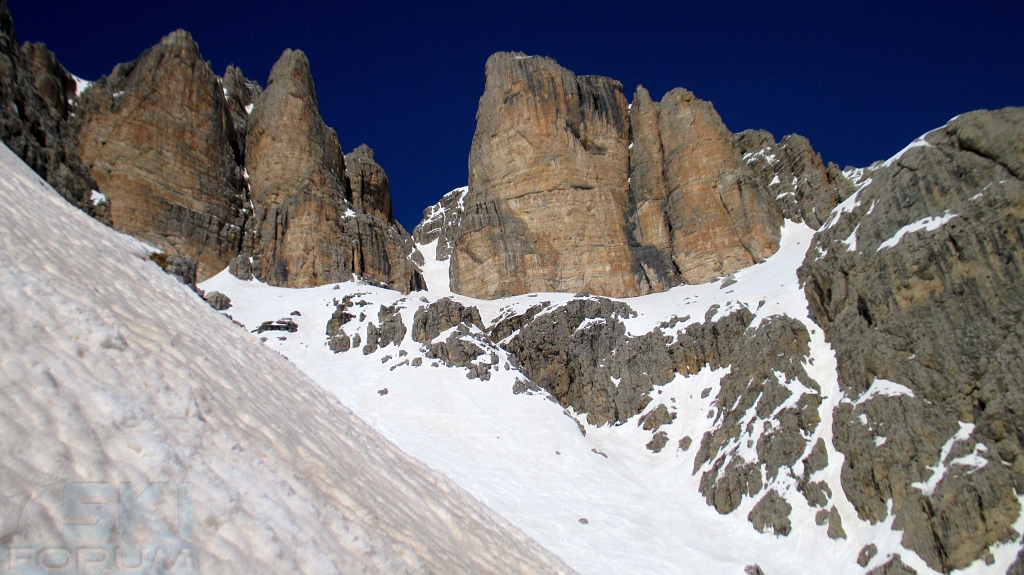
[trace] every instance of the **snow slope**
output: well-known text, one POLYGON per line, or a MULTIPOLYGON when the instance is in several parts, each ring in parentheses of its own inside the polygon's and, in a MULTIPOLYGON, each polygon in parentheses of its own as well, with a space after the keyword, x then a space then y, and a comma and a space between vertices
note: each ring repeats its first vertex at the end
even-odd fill
MULTIPOLYGON (((0 147, 0 373, 0 564, 36 573, 40 564, 61 565, 61 554, 39 552, 40 546, 71 550, 67 556, 81 562, 81 546, 91 546, 87 560, 136 544, 151 547, 154 540, 191 551, 190 562, 176 563, 173 572, 244 573, 565 573, 571 570, 449 481, 406 456, 291 364, 216 312, 147 259, 148 247, 97 223, 68 204, 4 146, 0 147)), ((334 376, 335 385, 356 384, 357 371, 334 376)))
MULTIPOLYGON (((872 398, 848 398, 839 390, 834 353, 807 311, 807 303, 796 275, 814 233, 810 228, 790 222, 784 226, 780 251, 767 261, 733 274, 735 283, 720 281, 624 300, 638 315, 624 321, 630 334, 644 334, 671 317, 688 318, 675 327, 723 316, 743 305, 755 313, 755 323, 774 315, 787 315, 805 324, 811 336, 809 358, 803 368, 821 386, 821 422, 807 446, 822 438, 828 447, 829 465, 811 478, 829 483, 847 538, 833 541, 795 486, 795 475, 783 473, 768 486, 779 490, 792 506, 793 531, 788 537, 756 532, 746 518, 758 498, 745 498, 738 510, 720 516, 697 491, 702 469, 692 469, 700 438, 717 424, 710 413, 726 368, 680 377, 652 392, 650 408, 667 402, 679 417, 664 428, 673 448, 682 437, 691 437, 695 446, 687 450, 669 448, 656 455, 644 447, 651 437, 634 418, 620 426, 595 427, 540 394, 513 395, 512 385, 521 374, 505 365, 508 359, 501 349, 489 381, 467 380, 465 369, 445 367, 425 356, 420 345, 407 336, 399 346, 390 345, 365 355, 357 348, 337 355, 328 350, 325 329, 337 302, 350 295, 365 316, 345 326, 346 333, 367 339, 367 323, 376 322, 380 306, 400 306, 403 323, 411 328, 416 310, 451 293, 448 286, 448 262, 435 259, 436 243, 420 247, 427 261, 423 271, 430 290, 407 295, 355 282, 298 290, 271 287, 257 281, 243 282, 224 272, 202 284, 203 289, 225 292, 235 304, 226 313, 252 330, 265 321, 288 317, 300 326, 295 333, 263 332, 266 346, 279 351, 405 451, 444 473, 583 573, 735 574, 756 563, 769 575, 819 573, 860 575, 883 564, 895 555, 922 574, 934 573, 914 553, 903 548, 891 520, 874 525, 861 521, 843 493, 839 477, 844 457, 832 447, 832 411, 841 402, 867 401, 872 398), (860 550, 872 543, 879 551, 863 568, 855 563, 860 550)), ((542 301, 565 303, 574 295, 545 293, 487 301, 455 296, 463 304, 477 306, 486 325, 508 309, 523 310, 542 301)), ((997 549, 992 566, 979 561, 962 573, 1003 573, 1016 554, 1016 543, 997 549)), ((798 381, 791 381, 794 398, 811 390, 798 381)), ((841 218, 843 205, 833 215, 841 218)))

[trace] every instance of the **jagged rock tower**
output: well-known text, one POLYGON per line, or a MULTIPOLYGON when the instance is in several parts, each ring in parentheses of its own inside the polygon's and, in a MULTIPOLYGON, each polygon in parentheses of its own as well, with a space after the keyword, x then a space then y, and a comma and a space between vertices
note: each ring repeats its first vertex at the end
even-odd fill
POLYGON ((678 88, 656 105, 641 86, 629 106, 617 81, 597 76, 578 77, 549 58, 513 53, 497 53, 487 60, 486 87, 480 103, 469 165, 469 188, 462 225, 454 244, 451 271, 452 289, 465 295, 490 298, 536 291, 589 292, 601 295, 627 297, 665 290, 677 284, 704 282, 765 259, 777 249, 782 216, 764 184, 743 160, 742 151, 711 105, 678 88))
POLYGON ((82 94, 76 119, 78 150, 102 190, 111 198, 113 226, 176 256, 195 258, 200 281, 229 266, 234 274, 280 286, 307 287, 358 277, 406 292, 424 287, 412 238, 392 216, 387 177, 365 145, 352 154, 358 169, 349 175, 337 134, 322 121, 308 59, 301 51, 286 50, 272 70, 266 90, 244 77, 240 69, 230 65, 221 79, 216 76, 189 33, 179 30, 169 35, 134 62, 120 65, 82 94))

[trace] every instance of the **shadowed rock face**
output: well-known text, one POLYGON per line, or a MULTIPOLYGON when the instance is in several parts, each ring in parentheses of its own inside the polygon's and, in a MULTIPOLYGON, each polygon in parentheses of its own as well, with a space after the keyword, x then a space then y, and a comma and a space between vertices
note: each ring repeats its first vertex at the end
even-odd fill
POLYGON ((672 259, 672 235, 667 212, 668 192, 666 186, 658 107, 652 100, 647 90, 641 86, 636 90, 630 110, 631 144, 629 151, 629 190, 630 198, 629 225, 636 245, 633 251, 652 291, 662 291, 680 283, 678 271, 672 259))
POLYGON ((772 134, 762 130, 747 130, 736 135, 736 142, 743 155, 743 161, 752 169, 754 176, 769 193, 785 218, 806 224, 815 229, 819 229, 837 204, 848 197, 853 191, 853 187, 834 163, 825 166, 820 155, 815 152, 806 138, 795 134, 785 136, 780 142, 775 142, 772 134))
POLYGON ((816 236, 799 273, 812 309, 836 351, 841 387, 855 403, 841 403, 834 413, 835 446, 846 455, 841 483, 862 518, 875 523, 886 519, 890 504, 905 546, 917 552, 932 568, 944 572, 962 568, 983 555, 991 544, 1009 537, 1020 511, 1015 491, 1024 483, 1024 393, 1019 382, 1024 369, 1024 287, 1024 108, 966 113, 928 134, 895 159, 852 176, 860 185, 846 212, 837 212, 816 236), (897 394, 871 394, 869 390, 880 380, 898 383, 905 391, 897 394))
POLYGON ((351 154, 356 168, 351 175, 358 189, 353 198, 346 176, 346 162, 335 132, 322 122, 308 60, 301 51, 286 50, 271 72, 267 87, 256 99, 250 121, 245 154, 252 201, 255 206, 252 274, 271 284, 293 287, 306 287, 350 279, 354 275, 407 292, 425 286, 413 259, 415 251, 410 235, 391 217, 389 189, 386 176, 374 160, 371 150, 365 146, 351 154))
POLYGON ((548 58, 498 52, 488 60, 486 89, 480 103, 470 160, 469 188, 462 223, 454 245, 451 273, 453 291, 477 297, 490 298, 536 291, 585 291, 601 295, 629 297, 667 289, 682 282, 702 283, 764 259, 777 250, 781 215, 762 184, 742 161, 742 154, 712 106, 682 89, 668 93, 660 105, 653 102, 645 89, 638 88, 633 104, 627 107, 620 83, 605 77, 575 75, 548 58))
POLYGON ((24 43, 21 48, 21 52, 27 66, 33 77, 34 84, 39 95, 56 114, 60 118, 67 119, 70 109, 69 102, 75 98, 78 84, 57 60, 55 55, 41 43, 24 43))
POLYGON ((367 214, 372 213, 388 221, 394 221, 393 216, 388 178, 382 167, 375 160, 373 149, 363 144, 345 156, 345 161, 349 183, 351 201, 357 210, 367 214))
POLYGON ((69 113, 68 96, 74 96, 74 81, 49 50, 41 44, 27 44, 19 50, 14 33, 13 22, 5 0, 0 0, 0 139, 38 174, 49 182, 67 201, 100 220, 109 223, 108 202, 93 203, 91 191, 98 187, 75 149, 71 130, 66 121, 69 113))
POLYGON ((238 67, 230 65, 226 68, 222 81, 222 86, 232 121, 235 139, 234 148, 235 155, 244 163, 246 139, 248 133, 249 117, 254 107, 254 102, 262 90, 258 83, 246 78, 238 67))
POLYGON ((75 119, 78 149, 103 192, 110 197, 113 226, 176 256, 192 256, 198 263, 200 281, 223 269, 240 248, 245 223, 244 202, 244 180, 231 119, 220 82, 188 33, 180 30, 168 35, 133 62, 117 66, 111 74, 95 83, 79 98, 79 111, 75 119))

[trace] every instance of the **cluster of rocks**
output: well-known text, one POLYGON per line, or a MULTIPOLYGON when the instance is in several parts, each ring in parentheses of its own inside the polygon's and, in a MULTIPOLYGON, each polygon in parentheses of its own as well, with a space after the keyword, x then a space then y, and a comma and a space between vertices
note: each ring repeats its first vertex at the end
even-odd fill
MULTIPOLYGON (((660 429, 677 419, 675 403, 650 406, 655 389, 680 375, 693 375, 705 369, 730 368, 713 403, 715 426, 701 438, 692 472, 702 473, 700 488, 708 503, 722 513, 733 512, 745 497, 761 497, 749 519, 756 528, 783 535, 789 532, 791 506, 770 486, 785 472, 797 479, 797 488, 813 507, 821 508, 820 524, 828 524, 830 537, 845 537, 840 516, 830 504, 833 492, 826 483, 811 478, 829 462, 823 441, 812 442, 820 420, 820 387, 804 372, 809 336, 803 324, 787 316, 772 316, 754 324, 754 314, 744 306, 717 319, 718 306, 710 308, 703 322, 670 321, 639 337, 627 334, 623 320, 636 315, 627 303, 581 295, 563 304, 539 303, 523 311, 506 310, 489 326, 484 327, 477 309, 447 297, 416 309, 410 334, 426 358, 466 369, 469 378, 488 379, 502 356, 526 377, 517 382, 518 391, 543 390, 561 405, 585 416, 591 425, 622 424, 638 416, 638 425, 652 434, 648 448, 657 453, 666 447, 670 436, 660 429), (756 445, 752 461, 737 455, 738 446, 748 441, 756 445), (800 462, 804 475, 795 475, 800 462), (749 412, 757 413, 753 421, 746 417, 749 412), (793 398, 794 388, 804 392, 793 398)), ((376 323, 367 322, 364 355, 390 345, 401 346, 407 332, 400 315, 405 299, 392 306, 379 306, 376 323)), ((335 350, 335 338, 344 337, 343 326, 355 318, 351 296, 337 305, 327 329, 328 343, 335 350)), ((679 449, 689 449, 693 439, 680 438, 679 449)), ((340 352, 355 348, 347 344, 340 352)))
POLYGON ((764 131, 739 137, 729 132, 711 104, 682 89, 671 90, 658 104, 641 85, 628 103, 617 80, 596 76, 577 76, 550 59, 515 53, 495 53, 486 64, 487 79, 470 156, 469 186, 452 252, 451 281, 453 291, 474 297, 491 298, 540 291, 581 292, 622 298, 661 291, 682 283, 702 283, 764 260, 777 250, 782 216, 803 211, 825 215, 847 191, 837 167, 824 168, 805 140, 790 139, 778 144, 764 131), (744 158, 754 146, 782 149, 783 165, 773 172, 744 158), (790 199, 770 184, 787 170, 802 172, 798 195, 790 199))
POLYGON ((467 377, 471 379, 490 380, 492 370, 498 369, 499 365, 498 348, 485 333, 479 312, 475 307, 465 306, 451 298, 443 298, 425 307, 418 309, 414 316, 412 336, 413 340, 422 344, 426 357, 438 360, 451 367, 462 367, 467 369, 467 377), (445 333, 449 334, 443 339, 438 338, 445 333))
POLYGON ((282 331, 292 333, 298 331, 298 325, 292 318, 280 318, 282 319, 265 321, 252 332, 257 334, 269 331, 282 331))

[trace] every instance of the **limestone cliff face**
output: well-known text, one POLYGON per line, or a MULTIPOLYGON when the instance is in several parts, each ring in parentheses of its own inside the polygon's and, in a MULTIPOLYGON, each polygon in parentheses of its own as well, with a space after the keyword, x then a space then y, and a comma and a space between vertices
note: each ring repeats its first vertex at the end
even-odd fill
POLYGON ((231 119, 220 83, 189 33, 180 30, 170 34, 131 63, 117 66, 111 74, 92 85, 79 100, 79 110, 75 120, 78 150, 102 190, 111 200, 113 226, 176 256, 191 256, 197 261, 200 280, 220 271, 238 253, 245 223, 244 180, 231 119))
POLYGON ((534 291, 591 291, 598 294, 635 295, 646 293, 632 273, 626 226, 629 133, 626 102, 619 83, 603 77, 577 77, 551 59, 499 52, 487 61, 487 83, 477 116, 478 125, 470 153, 469 189, 465 213, 452 257, 452 288, 459 293, 489 298, 534 291))
POLYGON ((307 58, 300 52, 286 51, 272 71, 266 91, 232 65, 218 79, 187 32, 177 30, 130 64, 119 65, 80 97, 75 120, 78 148, 104 193, 112 199, 114 226, 172 254, 196 259, 200 281, 228 266, 237 275, 287 287, 309 287, 359 276, 368 281, 408 292, 423 287, 412 237, 392 218, 388 180, 369 148, 363 146, 352 154, 354 170, 346 174, 346 163, 336 133, 322 122, 307 58))
POLYGON ((963 568, 985 555, 995 542, 1018 538, 1012 527, 1021 512, 1016 493, 1024 482, 1024 395, 1020 386, 1024 354, 1024 260, 1024 107, 964 114, 922 137, 895 159, 850 174, 859 187, 821 227, 799 273, 813 312, 836 351, 841 388, 852 401, 840 403, 834 414, 835 446, 845 454, 842 487, 862 518, 876 523, 892 516, 903 533, 903 545, 917 552, 932 568, 942 572, 963 568), (901 392, 874 393, 885 386, 901 392))
POLYGON ((651 98, 647 90, 641 86, 636 89, 630 109, 631 145, 629 151, 630 226, 636 245, 634 252, 653 291, 662 291, 680 283, 678 271, 672 259, 672 235, 667 212, 668 191, 666 187, 658 106, 651 98))
POLYGON ((71 101, 76 97, 77 84, 70 74, 57 60, 56 56, 42 43, 26 43, 21 46, 21 53, 32 75, 34 84, 38 93, 46 103, 60 118, 67 119, 71 101))
POLYGON ((478 125, 470 155, 469 188, 463 221, 453 247, 451 283, 456 292, 488 298, 534 291, 585 291, 601 295, 627 297, 665 290, 680 283, 702 283, 765 259, 777 249, 782 217, 766 188, 743 161, 740 149, 712 106, 684 90, 671 91, 658 105, 641 86, 628 107, 619 82, 596 76, 577 77, 548 58, 501 52, 488 59, 486 88, 477 114, 478 125))
POLYGON ((381 166, 376 162, 373 150, 366 145, 362 144, 345 156, 351 201, 355 208, 367 214, 374 214, 388 221, 394 221, 391 202, 389 181, 386 174, 381 166))
POLYGON ((265 90, 256 98, 249 122, 245 154, 251 197, 255 210, 253 219, 252 274, 270 284, 294 287, 307 287, 351 279, 353 274, 406 292, 422 287, 423 281, 413 260, 414 247, 411 238, 390 216, 390 200, 382 170, 358 171, 360 211, 353 210, 343 154, 336 133, 322 122, 308 60, 301 51, 286 50, 272 70, 265 90))
POLYGON ((67 123, 69 109, 67 101, 69 86, 73 81, 51 52, 40 44, 27 44, 19 50, 14 33, 13 22, 5 0, 0 0, 0 140, 57 190, 67 201, 100 220, 109 223, 108 202, 94 202, 92 192, 98 188, 75 148, 71 130, 67 123))
POLYGON ((672 231, 672 257, 685 283, 703 283, 763 260, 778 249, 780 214, 765 190, 747 170, 734 139, 710 103, 700 100, 686 90, 676 89, 666 94, 659 106, 659 127, 661 134, 669 226, 672 231))

